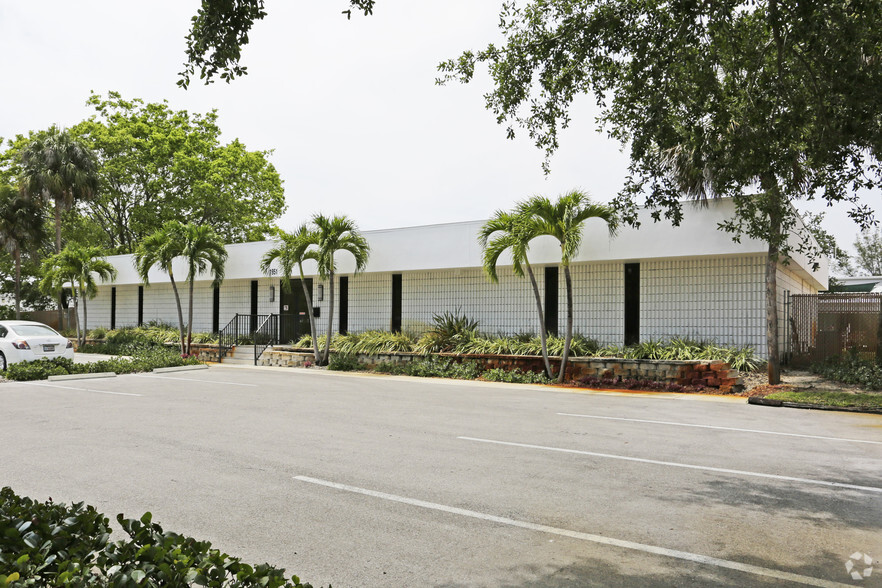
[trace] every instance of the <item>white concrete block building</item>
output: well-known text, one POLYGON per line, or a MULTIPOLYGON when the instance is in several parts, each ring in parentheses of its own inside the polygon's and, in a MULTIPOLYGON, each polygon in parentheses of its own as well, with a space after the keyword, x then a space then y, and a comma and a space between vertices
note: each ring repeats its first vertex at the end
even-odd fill
MULTIPOLYGON (((733 202, 721 199, 703 207, 689 205, 680 228, 652 221, 646 212, 640 229, 626 228, 611 238, 602 220, 586 222, 582 248, 573 265, 575 331, 602 342, 619 344, 681 336, 755 348, 760 356, 766 355, 764 277, 767 246, 761 241, 743 239, 737 244, 717 224, 733 215, 733 202)), ((528 280, 517 278, 510 269, 510 259, 500 259, 500 283, 490 283, 482 270, 477 234, 483 220, 363 232, 372 247, 367 270, 355 277, 350 254, 338 255, 334 331, 357 332, 373 329, 421 332, 431 323, 434 312, 457 311, 479 321, 480 330, 494 334, 537 332, 535 305, 528 280)), ((271 241, 229 245, 225 280, 218 290, 212 289, 210 276, 200 276, 195 285, 194 332, 221 330, 236 314, 294 314, 305 317, 307 311, 297 280, 293 294, 282 293, 278 276, 264 276, 258 266, 271 241)), ((101 285, 97 297, 89 302, 89 328, 133 326, 155 320, 177 325, 177 311, 168 277, 158 269, 151 272, 149 287, 140 283, 131 254, 108 257, 120 272, 114 282, 101 285)), ((543 294, 547 322, 551 331, 565 327, 566 294, 563 275, 558 275, 559 248, 553 238, 539 238, 532 244, 529 256, 543 294)), ((778 269, 779 311, 787 294, 805 294, 827 289, 827 260, 817 269, 799 255, 778 269)), ((324 330, 329 309, 328 284, 321 282, 312 263, 304 267, 313 295, 320 332, 324 330)), ((186 276, 182 263, 175 276, 186 276)), ((186 288, 181 289, 186 314, 186 288)))

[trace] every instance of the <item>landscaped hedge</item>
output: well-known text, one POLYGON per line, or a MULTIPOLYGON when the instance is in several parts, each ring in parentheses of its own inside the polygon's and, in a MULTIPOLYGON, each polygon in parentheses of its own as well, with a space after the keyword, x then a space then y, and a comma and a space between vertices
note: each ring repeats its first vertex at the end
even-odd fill
POLYGON ((857 385, 868 390, 882 390, 882 367, 873 362, 861 359, 855 355, 848 354, 842 357, 835 357, 811 366, 811 371, 826 378, 848 384, 857 385))
POLYGON ((10 364, 5 372, 1 372, 7 379, 19 381, 41 380, 53 375, 80 374, 92 373, 111 372, 122 374, 151 371, 157 368, 187 365, 197 365, 201 363, 196 357, 183 358, 178 352, 163 348, 141 348, 135 350, 131 358, 117 358, 86 363, 78 364, 67 358, 43 359, 36 361, 10 364))
MULTIPOLYGON (((103 339, 103 343, 89 343, 80 347, 77 352, 88 353, 96 353, 116 355, 132 355, 135 350, 146 347, 158 347, 163 348, 170 345, 180 344, 180 334, 177 327, 157 322, 152 322, 140 327, 124 327, 110 331, 103 328, 97 328, 89 332, 89 339, 103 339)), ((210 333, 192 333, 192 342, 196 344, 217 343, 217 336, 210 333)))
POLYGON ((127 519, 121 514, 116 517, 127 538, 111 543, 109 520, 95 509, 80 502, 70 505, 36 501, 16 494, 7 486, 0 491, 0 570, 0 588, 39 587, 49 586, 125 588, 163 586, 202 586, 214 588, 311 588, 310 584, 302 584, 296 576, 286 579, 284 570, 265 564, 252 566, 211 547, 210 543, 163 530, 148 512, 139 519, 127 519))

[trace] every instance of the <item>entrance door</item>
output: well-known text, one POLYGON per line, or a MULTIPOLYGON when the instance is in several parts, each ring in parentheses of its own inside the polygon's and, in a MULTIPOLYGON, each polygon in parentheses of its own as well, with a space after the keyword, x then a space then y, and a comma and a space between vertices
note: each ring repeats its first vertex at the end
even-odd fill
MULTIPOLYGON (((286 292, 280 288, 279 329, 279 342, 285 344, 297 340, 304 335, 310 333, 309 320, 308 314, 311 310, 304 295, 300 279, 291 279, 291 292, 286 292)), ((312 294, 313 286, 311 278, 306 278, 305 283, 308 291, 312 294)))

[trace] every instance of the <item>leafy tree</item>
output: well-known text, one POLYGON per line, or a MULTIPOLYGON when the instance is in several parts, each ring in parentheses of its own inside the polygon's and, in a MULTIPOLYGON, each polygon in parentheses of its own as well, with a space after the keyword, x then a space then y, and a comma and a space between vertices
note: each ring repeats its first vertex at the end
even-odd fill
MULTIPOLYGON (((294 273, 295 265, 299 273, 304 296, 310 310, 313 306, 313 301, 311 293, 306 285, 302 264, 308 259, 317 260, 318 256, 316 250, 310 247, 316 240, 315 236, 305 224, 298 227, 292 234, 280 230, 277 235, 279 239, 279 243, 267 251, 262 258, 260 267, 264 274, 269 275, 270 267, 274 261, 278 261, 281 271, 281 287, 287 292, 292 292, 291 277, 294 273)), ((322 358, 319 350, 315 318, 311 310, 308 314, 315 361, 318 365, 322 358)))
POLYGON ((520 204, 517 209, 517 213, 530 219, 536 223, 535 235, 550 235, 559 242, 561 253, 561 265, 565 278, 567 302, 567 325, 558 378, 558 382, 563 382, 573 335, 573 305, 574 301, 570 263, 572 259, 580 250, 585 221, 595 218, 604 221, 611 235, 615 234, 619 223, 616 213, 611 207, 594 203, 582 192, 575 190, 560 196, 554 203, 546 197, 536 196, 520 204))
POLYGON ((80 344, 84 344, 87 330, 87 300, 94 297, 97 293, 96 276, 103 281, 114 279, 118 273, 115 267, 106 260, 101 249, 97 247, 83 247, 73 244, 43 262, 41 288, 47 293, 60 291, 69 281, 73 291, 75 312, 79 317, 79 303, 82 299, 83 309, 83 325, 77 324, 77 339, 80 344))
POLYGON ((629 223, 636 223, 636 199, 644 196, 657 221, 662 213, 676 224, 682 219, 682 192, 698 197, 728 196, 734 199, 737 215, 720 226, 738 239, 743 235, 768 243, 767 310, 770 384, 779 382, 775 269, 793 249, 789 235, 802 233, 797 249, 816 256, 818 248, 790 203, 799 198, 821 197, 831 204, 846 203, 854 220, 864 227, 872 220, 872 210, 859 202, 856 188, 874 188, 882 178, 878 162, 882 140, 882 69, 877 54, 882 41, 882 3, 875 1, 857 3, 844 0, 811 3, 778 0, 670 3, 659 1, 534 0, 524 5, 505 1, 500 18, 505 44, 465 54, 441 64, 442 80, 471 81, 477 64, 487 63, 495 89, 486 96, 487 105, 513 136, 517 126, 524 129, 549 156, 558 148, 559 131, 570 124, 569 107, 579 94, 593 94, 601 110, 599 119, 613 137, 630 147, 630 176, 616 203, 629 223))
MULTIPOLYGON (((212 83, 217 76, 229 83, 232 79, 247 74, 247 68, 239 64, 242 47, 249 42, 248 34, 255 22, 265 17, 264 0, 237 0, 233 2, 219 2, 212 0, 202 0, 201 6, 191 20, 192 26, 187 38, 187 58, 178 85, 186 89, 189 85, 191 78, 198 68, 200 78, 207 84, 212 83)), ((349 18, 353 9, 360 11, 367 15, 372 13, 375 0, 348 0, 350 8, 342 12, 349 18)))
POLYGON ((102 228, 108 248, 121 253, 132 252, 140 240, 160 229, 165 222, 172 220, 210 226, 229 243, 260 240, 270 233, 274 222, 285 210, 284 192, 278 173, 268 159, 269 151, 250 151, 238 140, 221 145, 216 111, 200 114, 172 110, 166 102, 146 103, 141 99, 125 100, 119 93, 111 92, 106 99, 93 94, 88 101, 95 109, 96 115, 71 129, 97 154, 101 192, 86 205, 83 213, 92 220, 92 225, 102 228))
MULTIPOLYGON (((23 191, 34 199, 54 202, 55 240, 55 254, 60 254, 62 247, 61 231, 62 212, 71 209, 78 201, 90 199, 97 189, 97 177, 95 161, 92 152, 79 141, 67 130, 53 126, 48 131, 35 135, 20 153, 21 160, 19 171, 23 191)), ((64 328, 64 315, 61 292, 59 288, 58 295, 59 327, 64 328)))
POLYGON ((355 263, 355 275, 365 270, 370 252, 369 244, 359 231, 355 222, 344 216, 327 217, 318 214, 313 216, 312 222, 314 226, 310 231, 320 277, 329 282, 329 301, 328 324, 325 345, 320 364, 324 366, 328 363, 333 324, 335 295, 334 279, 337 266, 335 257, 338 251, 347 251, 353 256, 355 263))
POLYGON ((492 283, 498 283, 497 265, 500 256, 506 251, 511 251, 514 272, 516 276, 523 277, 525 268, 534 294, 539 322, 539 329, 541 350, 547 378, 552 378, 553 374, 548 356, 547 339, 547 331, 541 297, 535 276, 528 258, 529 242, 538 236, 539 226, 536 220, 526 215, 515 214, 498 210, 479 230, 479 242, 483 251, 483 267, 492 283))
POLYGON ((217 286, 222 282, 227 254, 223 241, 211 228, 182 223, 178 221, 169 221, 159 230, 142 241, 135 250, 134 259, 137 271, 145 285, 149 285, 149 272, 155 266, 168 275, 174 294, 178 313, 182 354, 189 354, 191 349, 194 281, 200 273, 211 272, 214 278, 213 285, 217 286), (173 267, 174 259, 182 257, 188 271, 186 279, 189 283, 188 322, 184 322, 182 306, 173 267))
POLYGON ((20 320, 21 313, 22 253, 34 250, 38 244, 45 239, 42 212, 38 204, 31 200, 22 197, 18 190, 8 185, 0 185, 0 244, 12 257, 14 268, 14 285, 15 319, 20 320))
POLYGON ((854 245, 856 252, 854 259, 857 271, 868 275, 877 276, 882 275, 882 229, 876 229, 875 231, 867 230, 861 233, 855 240, 854 245))

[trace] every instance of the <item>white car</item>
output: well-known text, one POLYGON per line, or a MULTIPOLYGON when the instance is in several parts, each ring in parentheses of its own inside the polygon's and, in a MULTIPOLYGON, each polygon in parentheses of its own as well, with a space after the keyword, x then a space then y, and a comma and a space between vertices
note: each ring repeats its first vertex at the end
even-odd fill
POLYGON ((58 332, 46 325, 38 322, 9 320, 11 321, 0 321, 0 370, 6 370, 7 366, 14 363, 33 361, 46 358, 56 358, 65 357, 73 360, 74 352, 72 343, 58 332))

